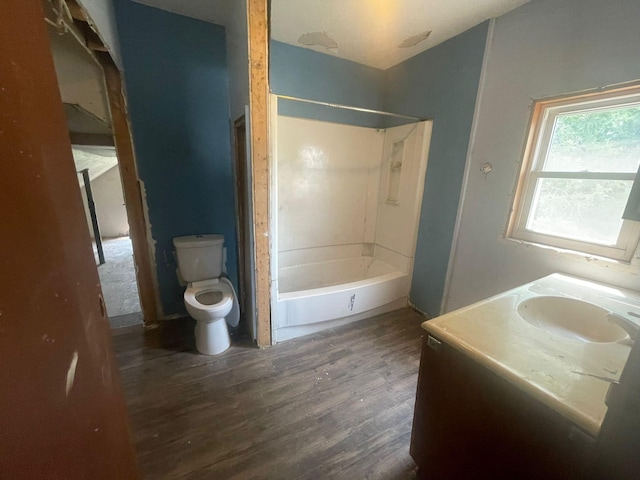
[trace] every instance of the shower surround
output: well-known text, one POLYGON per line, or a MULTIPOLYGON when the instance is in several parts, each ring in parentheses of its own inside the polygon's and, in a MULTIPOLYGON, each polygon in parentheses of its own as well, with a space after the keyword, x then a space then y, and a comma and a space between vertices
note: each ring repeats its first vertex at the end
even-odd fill
POLYGON ((278 233, 271 243, 272 253, 272 335, 274 343, 308 334, 403 307, 407 304, 411 279, 432 122, 419 122, 386 129, 378 129, 281 116, 277 116, 272 126, 274 143, 272 162, 271 214, 272 230, 278 233))

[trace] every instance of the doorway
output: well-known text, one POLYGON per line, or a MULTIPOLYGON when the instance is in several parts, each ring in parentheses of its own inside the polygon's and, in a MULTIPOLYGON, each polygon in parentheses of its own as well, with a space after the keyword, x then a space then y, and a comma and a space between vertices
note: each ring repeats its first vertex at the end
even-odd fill
POLYGON ((89 229, 91 234, 94 253, 110 326, 114 329, 142 324, 143 320, 136 278, 129 224, 124 198, 117 155, 115 147, 86 145, 71 145, 89 229))
POLYGON ((114 99, 120 102, 121 94, 119 73, 110 69, 111 61, 103 47, 90 47, 86 36, 88 23, 59 14, 51 4, 44 2, 45 16, 60 94, 65 107, 65 114, 78 176, 78 187, 83 198, 88 227, 92 240, 108 317, 112 329, 157 322, 154 288, 146 243, 146 228, 142 212, 143 207, 135 170, 135 162, 130 148, 121 148, 131 146, 128 129, 123 137, 122 124, 126 125, 125 113, 114 107, 114 99), (121 150, 126 154, 127 162, 122 165, 121 150), (130 215, 138 209, 139 215, 130 215), (131 189, 131 175, 134 185, 131 189))

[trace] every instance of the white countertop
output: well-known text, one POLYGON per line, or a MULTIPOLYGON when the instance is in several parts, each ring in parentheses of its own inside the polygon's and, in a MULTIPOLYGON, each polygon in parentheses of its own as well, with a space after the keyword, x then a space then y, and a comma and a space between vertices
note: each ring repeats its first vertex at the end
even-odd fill
POLYGON ((527 298, 543 295, 564 296, 583 300, 629 318, 628 312, 640 313, 640 293, 621 289, 559 274, 554 274, 423 323, 423 328, 480 363, 558 412, 593 436, 597 436, 606 411, 605 398, 610 382, 618 380, 630 351, 629 343, 589 343, 552 334, 523 320, 516 311, 517 305, 527 298))

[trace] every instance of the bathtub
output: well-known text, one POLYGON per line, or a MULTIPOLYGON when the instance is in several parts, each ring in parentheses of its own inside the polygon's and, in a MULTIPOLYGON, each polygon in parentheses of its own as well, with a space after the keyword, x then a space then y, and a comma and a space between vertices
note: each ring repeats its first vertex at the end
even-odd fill
POLYGON ((380 260, 363 256, 359 257, 282 267, 279 270, 275 300, 272 311, 272 327, 273 341, 278 342, 327 329, 406 306, 410 285, 409 275, 380 260))

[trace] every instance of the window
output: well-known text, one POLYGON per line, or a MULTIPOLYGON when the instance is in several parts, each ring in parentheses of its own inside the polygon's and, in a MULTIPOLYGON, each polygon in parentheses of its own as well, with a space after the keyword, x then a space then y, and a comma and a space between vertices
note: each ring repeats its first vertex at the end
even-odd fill
POLYGON ((631 220, 638 212, 640 151, 640 86, 608 92, 534 103, 531 126, 508 232, 510 237, 530 242, 548 245, 621 260, 630 260, 636 250, 640 233, 640 222, 631 220))

